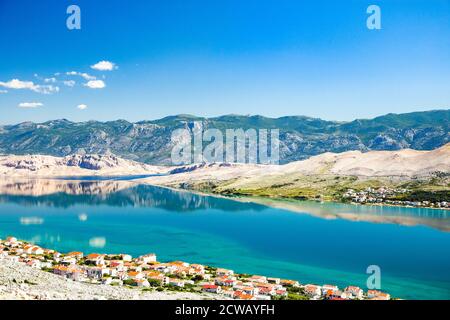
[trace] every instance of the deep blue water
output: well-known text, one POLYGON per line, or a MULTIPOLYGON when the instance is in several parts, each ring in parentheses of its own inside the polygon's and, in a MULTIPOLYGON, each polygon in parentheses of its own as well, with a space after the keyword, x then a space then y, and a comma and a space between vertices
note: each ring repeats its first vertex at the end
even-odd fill
POLYGON ((57 188, 56 193, 41 194, 50 187, 42 188, 39 183, 24 184, 10 192, 3 188, 0 197, 0 238, 11 235, 62 251, 81 250, 85 252, 119 253, 124 252, 136 255, 154 252, 161 261, 181 260, 231 268, 238 272, 253 273, 296 279, 303 283, 332 283, 342 286, 353 284, 365 288, 367 265, 379 265, 382 272, 382 289, 400 298, 427 299, 450 299, 450 240, 448 211, 427 209, 358 206, 327 203, 299 203, 302 213, 269 207, 257 204, 170 190, 151 186, 125 184, 119 181, 96 181, 74 182, 59 181, 54 184, 67 186, 57 188), (330 220, 330 215, 339 217, 330 220))

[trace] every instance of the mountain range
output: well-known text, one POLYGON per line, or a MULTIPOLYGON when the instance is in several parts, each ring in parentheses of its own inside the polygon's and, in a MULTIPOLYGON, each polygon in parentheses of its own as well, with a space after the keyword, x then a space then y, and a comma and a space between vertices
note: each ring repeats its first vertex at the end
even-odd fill
POLYGON ((289 116, 277 118, 257 116, 228 115, 210 118, 199 117, 190 115, 178 115, 150 121, 130 122, 123 120, 103 122, 98 121, 74 122, 65 119, 48 121, 43 123, 25 122, 14 125, 0 125, 0 153, 17 155, 32 154, 50 155, 59 157, 77 153, 100 154, 114 154, 123 158, 151 164, 165 165, 170 164, 170 154, 172 149, 171 134, 175 129, 184 128, 192 130, 194 122, 202 122, 203 128, 232 129, 280 129, 280 154, 281 164, 304 159, 327 152, 341 152, 355 150, 364 152, 372 150, 398 150, 408 148, 419 150, 430 150, 443 146, 450 141, 450 110, 434 110, 423 112, 417 112, 402 114, 389 114, 371 119, 359 119, 347 122, 330 121, 302 116, 289 116))

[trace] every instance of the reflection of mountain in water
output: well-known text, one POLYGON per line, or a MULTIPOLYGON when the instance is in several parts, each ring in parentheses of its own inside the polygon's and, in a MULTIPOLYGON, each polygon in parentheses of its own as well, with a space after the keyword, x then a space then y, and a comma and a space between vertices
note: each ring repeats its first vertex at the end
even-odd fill
POLYGON ((59 179, 22 179, 8 180, 0 180, 0 194, 15 195, 20 195, 39 196, 53 194, 61 192, 74 195, 93 194, 101 195, 116 192, 122 189, 128 188, 134 185, 132 182, 107 180, 99 179, 95 181, 75 181, 59 179))
POLYGON ((406 226, 410 226, 425 225, 443 231, 450 232, 450 219, 448 210, 443 210, 427 208, 414 208, 395 206, 363 205, 347 204, 330 202, 320 203, 312 201, 283 200, 279 200, 264 198, 251 198, 241 197, 234 200, 250 201, 268 206, 300 213, 306 213, 310 215, 329 220, 342 219, 358 222, 385 223, 391 223, 406 226))
POLYGON ((44 206, 66 208, 76 205, 103 205, 119 207, 133 206, 138 207, 151 207, 180 212, 186 212, 205 209, 215 209, 227 211, 258 210, 264 210, 267 206, 294 212, 304 213, 324 219, 342 219, 354 221, 377 223, 393 223, 407 226, 424 225, 447 232, 450 231, 450 220, 448 216, 448 211, 423 208, 385 207, 381 206, 368 206, 332 203, 321 203, 306 201, 276 200, 265 198, 236 198, 232 200, 224 198, 208 196, 147 185, 139 185, 130 181, 102 180, 76 181, 53 179, 27 179, 29 180, 0 181, 0 203, 14 203, 25 206, 44 206))
POLYGON ((257 204, 235 202, 227 199, 200 195, 187 192, 181 192, 159 187, 144 185, 137 185, 131 182, 123 181, 75 181, 53 180, 26 180, 15 183, 0 184, 0 203, 14 203, 27 206, 33 206, 37 205, 66 208, 77 204, 90 205, 105 205, 123 207, 127 206, 154 207, 174 211, 192 211, 200 209, 219 209, 228 211, 249 210, 264 210, 264 206, 257 204))

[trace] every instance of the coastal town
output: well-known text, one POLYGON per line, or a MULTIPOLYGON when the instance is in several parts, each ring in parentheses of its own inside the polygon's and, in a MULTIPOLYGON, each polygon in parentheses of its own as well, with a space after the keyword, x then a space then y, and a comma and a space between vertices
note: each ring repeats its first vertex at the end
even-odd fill
POLYGON ((446 201, 434 201, 430 200, 420 201, 415 201, 394 199, 400 195, 404 195, 411 192, 411 190, 401 188, 399 189, 386 187, 374 188, 368 187, 365 189, 360 191, 356 191, 353 189, 349 189, 343 194, 343 199, 354 203, 365 204, 382 204, 399 206, 418 207, 423 207, 445 209, 450 209, 450 202, 446 201))
POLYGON ((256 300, 390 300, 391 296, 387 293, 376 290, 369 290, 365 292, 361 288, 354 286, 349 286, 341 290, 335 285, 326 284, 321 286, 313 284, 301 284, 297 281, 257 275, 239 274, 230 269, 218 268, 197 264, 191 264, 182 261, 158 262, 155 254, 151 253, 134 258, 128 254, 101 254, 93 253, 85 255, 81 252, 71 252, 64 254, 54 250, 44 248, 18 239, 14 237, 9 237, 4 240, 0 240, 0 259, 7 259, 24 264, 29 267, 38 269, 58 275, 70 281, 103 285, 128 287, 132 289, 164 291, 201 292, 217 295, 217 299, 256 300))

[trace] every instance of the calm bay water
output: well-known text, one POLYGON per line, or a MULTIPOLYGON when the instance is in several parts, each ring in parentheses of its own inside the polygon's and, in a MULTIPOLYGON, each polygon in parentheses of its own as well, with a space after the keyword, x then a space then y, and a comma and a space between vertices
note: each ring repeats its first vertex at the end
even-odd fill
POLYGON ((450 299, 450 218, 447 211, 442 210, 386 207, 376 207, 310 202, 276 202, 277 208, 255 203, 207 196, 136 184, 126 181, 99 181, 23 180, 0 184, 0 239, 10 235, 65 252, 76 250, 105 253, 129 253, 135 256, 153 251, 161 261, 181 260, 231 268, 238 272, 253 273, 295 279, 303 283, 336 284, 343 287, 352 284, 366 288, 366 268, 370 265, 379 265, 382 272, 382 289, 397 297, 409 299, 450 299))

